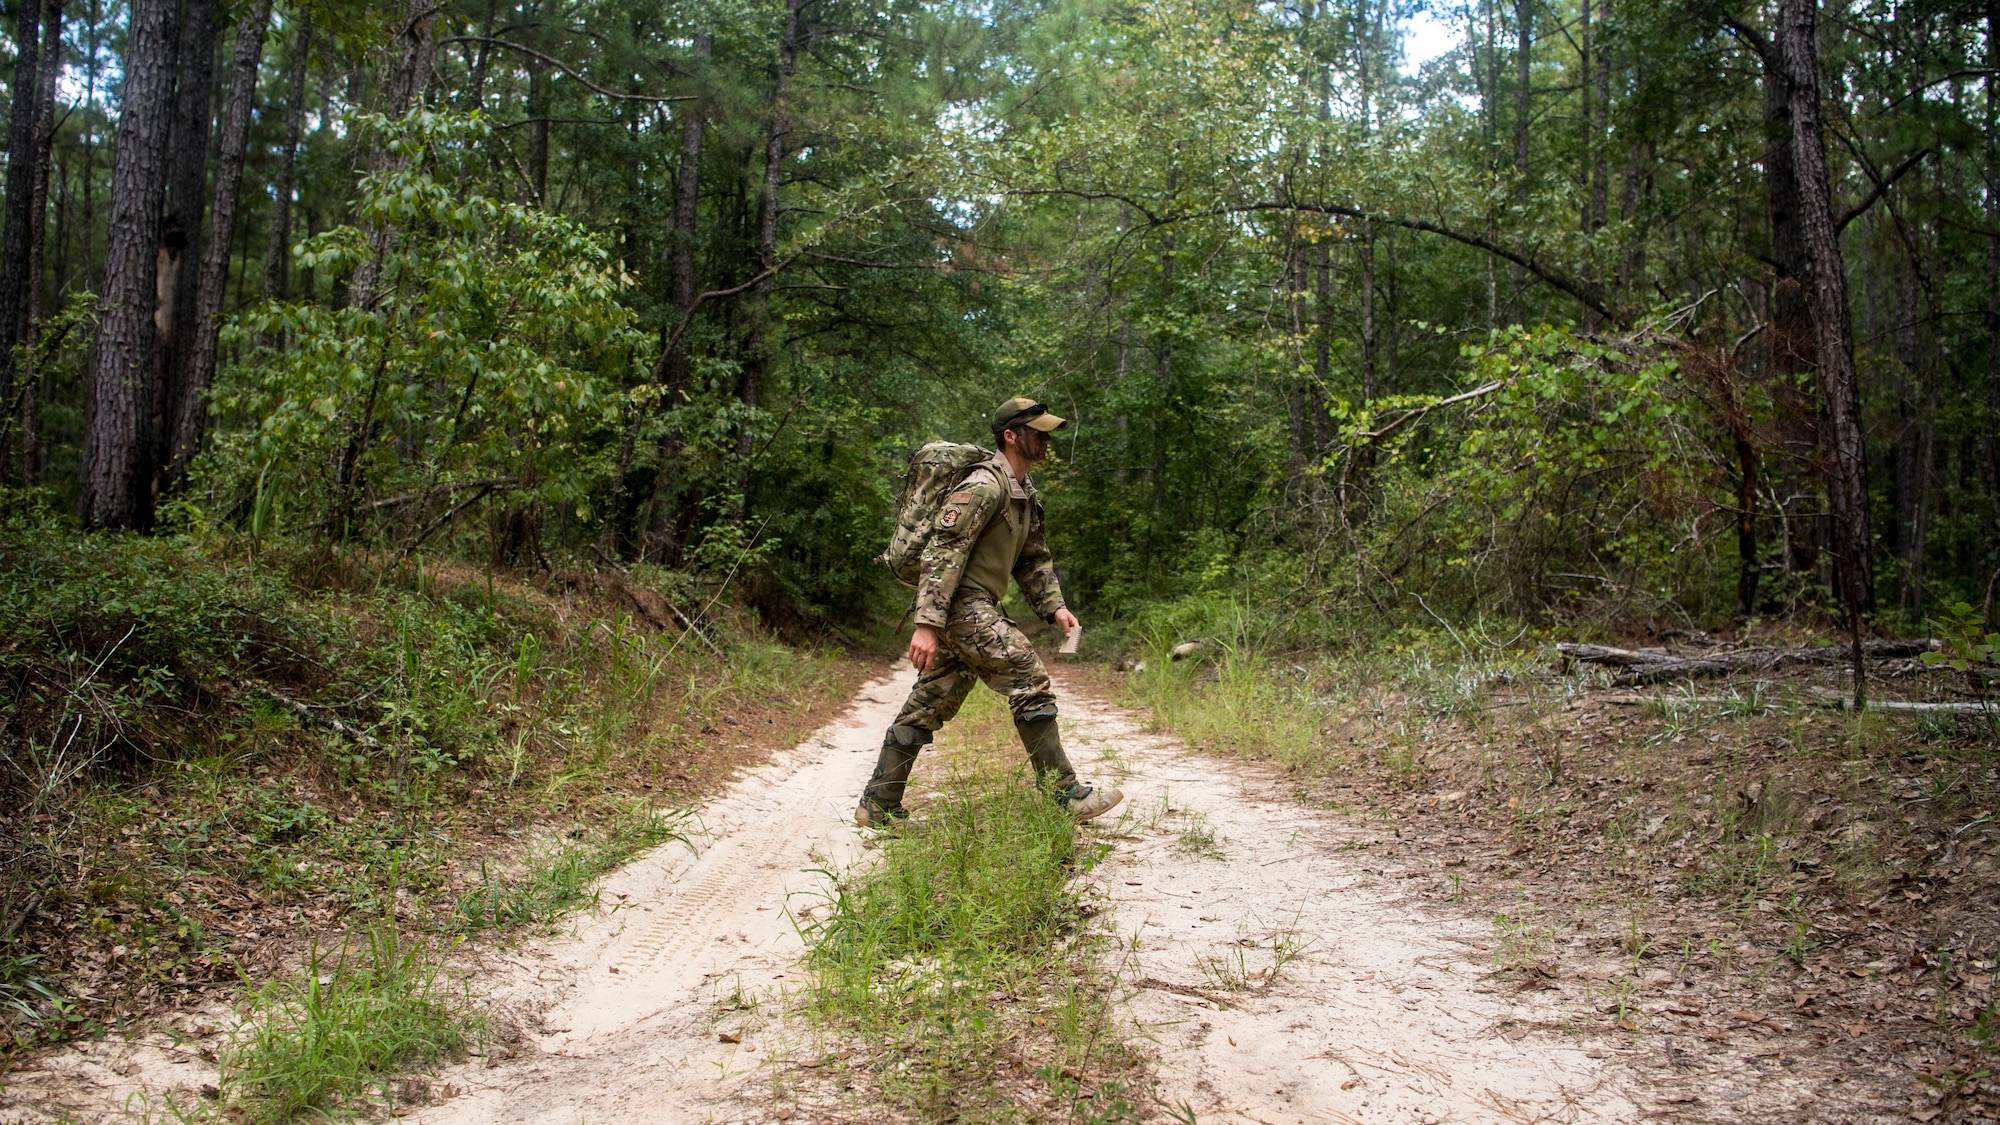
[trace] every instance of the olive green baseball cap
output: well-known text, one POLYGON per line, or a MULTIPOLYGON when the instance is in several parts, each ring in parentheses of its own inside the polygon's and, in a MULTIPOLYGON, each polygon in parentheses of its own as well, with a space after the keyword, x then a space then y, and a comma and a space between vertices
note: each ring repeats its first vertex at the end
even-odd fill
POLYGON ((1032 398, 1017 396, 1004 400, 992 417, 991 427, 993 433, 997 435, 1011 426, 1023 424, 1042 433, 1050 433, 1067 424, 1067 420, 1048 412, 1046 405, 1032 398))

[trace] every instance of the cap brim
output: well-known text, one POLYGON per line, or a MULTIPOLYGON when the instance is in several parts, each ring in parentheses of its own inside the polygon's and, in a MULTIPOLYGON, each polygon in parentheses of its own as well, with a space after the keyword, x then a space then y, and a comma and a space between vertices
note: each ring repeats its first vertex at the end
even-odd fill
POLYGON ((1050 433, 1065 425, 1067 420, 1049 413, 1045 412, 1026 422, 1027 427, 1044 433, 1050 433))

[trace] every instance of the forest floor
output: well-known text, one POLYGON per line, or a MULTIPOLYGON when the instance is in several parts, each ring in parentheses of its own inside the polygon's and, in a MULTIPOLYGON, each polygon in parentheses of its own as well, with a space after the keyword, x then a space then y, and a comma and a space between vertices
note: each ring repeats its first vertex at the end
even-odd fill
MULTIPOLYGON (((1918 851, 1924 864, 1897 859, 1899 843, 1877 832, 1870 872, 1799 854, 1731 875, 1752 898, 1642 876, 1644 851, 1686 823, 1683 851, 1717 782, 1765 827, 1747 846, 1769 852, 1790 818, 1850 842, 1883 820, 1829 777, 1826 800, 1797 796, 1793 776, 1827 772, 1803 750, 1767 754, 1747 771, 1698 723, 1582 699, 1521 724, 1426 732, 1426 759, 1388 771, 1357 749, 1351 768, 1310 778, 1263 763, 1194 750, 1110 701, 1120 681, 1098 668, 1060 671, 1066 728, 1080 769, 1123 786, 1125 806, 1081 836, 1100 856, 1085 872, 1103 975, 1088 983, 1109 1005, 1127 1062, 1047 1072, 1009 1092, 1017 1119, 1058 1121, 1379 1122, 1978 1120, 1988 1114, 1960 1006, 1992 981, 1976 927, 1994 916, 1962 880, 1990 887, 1991 864, 1971 842, 1918 851), (1566 809, 1524 824, 1493 762, 1558 727, 1585 735, 1544 789, 1566 809), (1711 750, 1669 755, 1693 776, 1674 791, 1628 760, 1635 750, 1682 747, 1693 737, 1711 750), (1593 799, 1637 822, 1629 846, 1592 817, 1593 799), (1780 904, 1773 880, 1804 889, 1780 904)), ((830 874, 869 865, 874 844, 848 818, 910 673, 903 667, 860 688, 850 709, 804 742, 752 768, 702 808, 690 846, 667 844, 604 879, 597 909, 559 935, 466 953, 454 965, 489 1016, 488 1033, 465 1061, 394 1083, 396 1115, 422 1122, 811 1121, 878 1119, 888 1054, 811 1018, 804 929, 827 902, 830 874)), ((65 1106, 70 1120, 104 1120, 146 1093, 214 1084, 215 1062, 182 1035, 102 1040, 44 1060, 31 1086, 85 1080, 97 1096, 65 1106)), ((1907 803, 1967 780, 1934 749, 1914 759, 1907 745, 1865 774, 1835 771, 1907 803)), ((1342 733, 1352 742, 1401 731, 1377 713, 1342 733)), ((1960 820, 1985 812, 1925 797, 1960 820)))

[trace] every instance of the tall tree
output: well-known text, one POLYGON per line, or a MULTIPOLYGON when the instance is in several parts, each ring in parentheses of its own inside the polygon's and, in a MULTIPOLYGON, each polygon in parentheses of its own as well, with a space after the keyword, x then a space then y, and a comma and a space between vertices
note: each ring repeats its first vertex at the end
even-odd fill
MULTIPOLYGON (((57 123, 54 112, 57 80, 62 70, 62 0, 49 0, 43 21, 35 115, 37 120, 29 249, 26 279, 27 294, 22 349, 32 354, 40 340, 44 263, 47 239, 49 182, 57 123)), ((21 480, 31 486, 40 480, 41 456, 39 401, 44 372, 31 366, 20 389, 21 480)), ((0 456, 4 456, 4 442, 0 442, 0 456)))
MULTIPOLYGON (((14 389, 15 349, 25 326, 31 229, 36 220, 32 211, 34 174, 38 144, 37 94, 43 0, 19 0, 15 33, 17 55, 11 87, 13 106, 9 130, 5 209, 0 214, 0 460, 6 459, 17 396, 14 389)), ((51 66, 60 66, 59 59, 49 61, 51 66)))
MULTIPOLYGON (((433 52, 433 27, 441 9, 431 0, 406 0, 399 17, 400 27, 387 49, 396 62, 381 103, 381 112, 390 117, 400 117, 414 104, 430 81, 433 52)), ((356 269, 347 296, 349 304, 366 308, 373 302, 389 231, 379 223, 370 222, 364 225, 372 255, 356 269)), ((393 156, 378 148, 370 150, 369 167, 378 172, 393 163, 393 156)))
MULTIPOLYGON (((793 123, 790 103, 790 89, 804 32, 802 13, 808 0, 788 0, 780 37, 772 90, 759 199, 756 277, 752 290, 750 321, 738 397, 744 408, 757 408, 771 360, 771 346, 768 338, 772 289, 775 283, 780 206, 779 191, 793 123)), ((747 423, 738 434, 737 456, 746 475, 753 450, 753 430, 747 423)), ((742 482, 736 513, 741 518, 742 496, 749 486, 747 477, 742 482)))
POLYGON ((208 161, 218 19, 218 0, 183 0, 177 56, 175 106, 170 140, 166 212, 161 224, 158 330, 158 373, 154 396, 155 452, 150 459, 156 476, 152 486, 156 494, 170 489, 177 483, 169 468, 177 472, 184 464, 175 447, 183 425, 178 414, 197 397, 190 389, 202 260, 202 227, 208 192, 208 161))
POLYGON ((153 523, 153 498, 147 486, 158 243, 174 102, 173 68, 178 44, 177 5, 171 0, 130 0, 121 111, 116 132, 105 255, 103 303, 90 379, 90 394, 77 501, 78 516, 87 526, 143 530, 153 523))
POLYGON ((272 7, 272 0, 255 0, 239 20, 231 63, 229 85, 217 139, 213 199, 202 244, 199 281, 192 312, 186 377, 181 381, 171 440, 169 481, 180 480, 199 448, 207 426, 206 394, 214 379, 217 363, 219 323, 237 211, 258 72, 272 7))
POLYGON ((1866 698, 1860 651, 1860 615, 1872 607, 1872 570, 1859 385, 1855 368, 1844 255, 1833 211, 1820 102, 1817 0, 1780 0, 1774 38, 1791 90, 1792 145, 1808 293, 1828 428, 1821 449, 1834 534, 1836 583, 1847 607, 1854 636, 1857 703, 1866 698))
MULTIPOLYGON (((659 408, 663 413, 677 407, 689 377, 689 351, 684 327, 694 315, 696 298, 696 232, 699 215, 702 152, 707 124, 706 100, 700 98, 688 104, 683 112, 672 231, 669 240, 671 299, 680 319, 665 345, 653 380, 663 388, 659 408)), ((675 552, 676 498, 675 464, 679 451, 679 434, 671 426, 661 435, 656 452, 656 471, 640 553, 643 558, 660 563, 670 562, 675 552)), ((704 68, 712 54, 713 35, 705 30, 695 34, 693 55, 697 68, 704 68)))
POLYGON ((305 113, 306 82, 313 35, 312 12, 302 6, 296 15, 297 31, 293 48, 287 85, 285 131, 280 151, 278 172, 274 184, 274 204, 268 227, 262 274, 262 295, 269 299, 284 300, 288 294, 291 223, 297 161, 305 113))
MULTIPOLYGON (((1529 177, 1530 143, 1532 100, 1533 26, 1533 0, 1514 0, 1514 10, 1516 27, 1514 133, 1513 160, 1517 194, 1525 194, 1529 177)), ((1513 300, 1518 302, 1525 285, 1526 271, 1519 262, 1510 263, 1510 286, 1513 300)))

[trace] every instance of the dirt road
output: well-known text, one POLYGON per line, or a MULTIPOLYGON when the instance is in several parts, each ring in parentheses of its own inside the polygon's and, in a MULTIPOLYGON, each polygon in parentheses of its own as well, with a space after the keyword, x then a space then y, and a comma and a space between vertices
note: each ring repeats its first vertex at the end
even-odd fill
MULTIPOLYGON (((1614 1044, 1572 1030, 1554 1004, 1490 978, 1492 921, 1409 900, 1359 844, 1390 829, 1301 805, 1278 772, 1204 755, 1138 729, 1131 716, 1071 689, 1062 706, 1074 753, 1087 776, 1116 775, 1128 798, 1117 820, 1091 828, 1112 850, 1095 872, 1121 947, 1122 1014, 1158 1065, 1160 1101, 1211 1123, 1621 1121, 1641 1116, 1634 1073, 1614 1044)), ((468 1062, 398 1084, 398 1114, 423 1123, 521 1122, 554 1125, 812 1119, 776 1098, 808 1044, 788 998, 800 982, 795 917, 823 901, 827 876, 863 855, 850 810, 911 674, 906 667, 863 688, 852 710, 798 747, 778 754, 703 809, 694 849, 670 843, 605 880, 600 913, 581 917, 565 935, 486 955, 469 982, 508 1033, 468 1062)), ((136 1088, 213 1081, 213 1067, 185 1057, 163 1069, 129 1048, 96 1046, 105 1095, 122 1098, 136 1088)))
MULTIPOLYGON (((1346 818, 1302 808, 1273 773, 1187 752, 1172 741, 1144 734, 1117 710, 1071 692, 1064 717, 1086 772, 1117 773, 1129 797, 1122 819, 1095 830, 1114 847, 1094 876, 1116 908, 1111 922, 1125 947, 1126 1016, 1155 1041, 1165 1103, 1187 1105, 1203 1122, 1623 1120, 1637 1117, 1612 1051, 1538 1032, 1513 1040, 1495 1030, 1504 1021, 1549 1022, 1556 1019, 1484 980, 1491 923, 1415 908, 1345 847, 1367 831, 1346 818), (1267 980, 1274 953, 1296 955, 1267 980)), ((407 1094, 442 1099, 410 1114, 427 1125, 476 1122, 589 1123, 776 1119, 772 1097, 804 1032, 784 1013, 801 945, 789 913, 810 909, 826 885, 823 872, 854 861, 860 843, 847 818, 909 673, 868 685, 848 715, 739 783, 704 811, 699 857, 671 845, 608 880, 603 900, 619 907, 582 925, 574 938, 528 950, 475 985, 528 1034, 407 1094)))
POLYGON ((1155 1039, 1163 1104, 1191 1108, 1203 1122, 1604 1122, 1636 1119, 1641 1113, 1624 1092, 1631 1084, 1612 1047, 1578 1035, 1501 1030, 1560 1023, 1563 1013, 1490 978, 1493 920, 1445 913, 1410 898, 1357 845, 1380 834, 1355 818, 1304 808, 1278 771, 1200 754, 1137 728, 1130 716, 1072 693, 1064 702, 1084 754, 1118 770, 1131 807, 1097 876, 1116 902, 1116 931, 1136 950, 1122 975, 1131 989, 1124 1012, 1155 1039))

